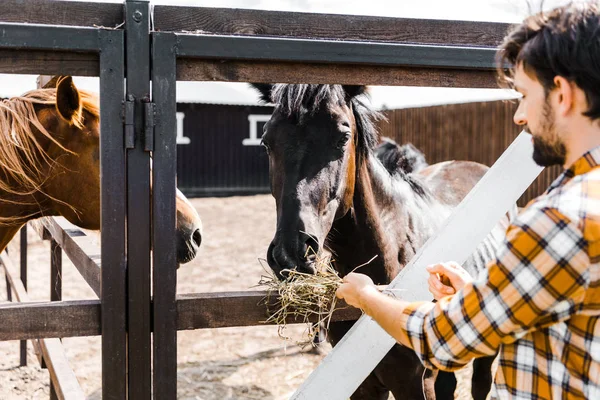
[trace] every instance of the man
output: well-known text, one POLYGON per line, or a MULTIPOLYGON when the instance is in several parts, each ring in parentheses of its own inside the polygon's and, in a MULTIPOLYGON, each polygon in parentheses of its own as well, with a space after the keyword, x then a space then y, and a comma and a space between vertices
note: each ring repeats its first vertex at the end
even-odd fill
POLYGON ((459 369, 475 357, 495 355, 499 350, 500 364, 495 378, 496 398, 543 399, 575 398, 600 399, 600 12, 595 4, 563 6, 551 12, 530 17, 508 34, 500 49, 500 61, 515 66, 511 71, 500 71, 501 77, 523 95, 513 120, 533 135, 534 161, 543 166, 559 164, 566 169, 543 195, 531 202, 508 229, 505 243, 498 250, 495 261, 474 281, 455 262, 428 266, 430 289, 438 302, 409 303, 391 298, 378 292, 369 277, 354 273, 347 276, 336 294, 372 317, 400 343, 413 349, 427 367, 449 370, 459 369))

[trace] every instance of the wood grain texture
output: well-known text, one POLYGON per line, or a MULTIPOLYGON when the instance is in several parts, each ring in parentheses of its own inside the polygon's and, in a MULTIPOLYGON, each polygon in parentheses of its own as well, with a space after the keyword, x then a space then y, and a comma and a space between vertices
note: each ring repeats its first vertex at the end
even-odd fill
POLYGON ((501 23, 392 18, 367 16, 320 14, 239 9, 166 6, 156 5, 154 12, 155 29, 163 31, 183 31, 222 34, 229 34, 333 39, 438 44, 471 45, 495 47, 500 44, 508 29, 508 25, 501 23))
POLYGON ((79 228, 72 224, 62 217, 46 217, 41 220, 41 223, 59 245, 67 256, 73 263, 82 276, 99 298, 101 290, 101 263, 100 248, 96 240, 88 236, 79 228))
POLYGON ((46 51, 24 50, 14 50, 0 49, 0 73, 15 74, 69 75, 76 76, 98 76, 99 72, 99 58, 97 54, 87 53, 76 53, 60 51, 54 52, 46 51))
POLYGON ((19 23, 42 24, 77 26, 98 26, 110 28, 114 28, 123 22, 123 8, 122 4, 101 3, 90 3, 67 1, 29 0, 3 0, 0 3, 0 21, 4 22, 19 23))
POLYGON ((462 88, 497 88, 495 72, 491 71, 421 68, 376 67, 349 65, 332 65, 289 63, 248 62, 219 61, 189 59, 178 59, 177 72, 177 79, 184 81, 215 81, 238 82, 281 83, 304 83, 359 84, 401 86, 464 87, 462 88))
MULTIPOLYGON (((26 311, 28 306, 32 307, 32 303, 27 304, 19 303, 0 304, 0 320, 2 324, 0 328, 0 340, 10 340, 11 335, 18 334, 20 339, 32 339, 32 343, 41 365, 45 365, 48 369, 52 386, 54 390, 53 394, 57 399, 82 400, 86 398, 84 393, 73 371, 70 367, 60 339, 55 338, 34 340, 40 336, 25 337, 22 333, 33 333, 34 329, 22 329, 24 325, 42 326, 45 330, 50 322, 50 327, 56 326, 56 322, 65 322, 60 320, 54 321, 55 316, 52 312, 48 313, 44 310, 41 314, 33 316, 26 311)), ((18 301, 23 302, 29 302, 28 295, 20 279, 16 278, 16 270, 5 252, 0 255, 0 263, 4 268, 18 301)), ((63 311, 65 307, 55 307, 61 302, 45 303, 54 306, 53 309, 63 311)), ((86 323, 86 319, 80 320, 81 315, 73 313, 72 317, 76 317, 76 322, 86 323)), ((99 322, 99 303, 98 305, 96 318, 99 322)), ((86 310, 83 316, 90 316, 90 311, 86 310)), ((70 324, 65 326, 71 328, 70 324)))

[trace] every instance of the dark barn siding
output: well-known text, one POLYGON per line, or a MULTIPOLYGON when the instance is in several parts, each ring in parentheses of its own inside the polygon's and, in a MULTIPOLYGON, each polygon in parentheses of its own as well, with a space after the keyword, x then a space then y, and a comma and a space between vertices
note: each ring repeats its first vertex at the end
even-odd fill
MULTIPOLYGON (((217 196, 256 193, 265 193, 269 191, 268 174, 268 159, 264 149, 260 146, 243 146, 242 141, 249 136, 249 127, 248 116, 252 114, 270 115, 273 107, 179 103, 176 111, 185 113, 184 124, 184 135, 192 140, 190 144, 177 146, 178 186, 187 196, 217 196)), ((258 124, 258 137, 262 136, 262 124, 258 124)))
MULTIPOLYGON (((184 134, 191 139, 190 145, 178 145, 178 186, 188 196, 215 196, 263 193, 269 192, 268 175, 268 161, 264 149, 259 146, 243 146, 242 141, 249 136, 248 115, 253 114, 270 115, 272 107, 180 103, 177 107, 179 112, 185 112, 184 134)), ((428 162, 433 163, 446 160, 472 160, 491 166, 521 130, 511 121, 516 104, 509 102, 495 101, 491 102, 460 104, 384 111, 389 121, 380 123, 380 130, 383 135, 391 137, 400 143, 411 142, 425 153, 428 162)), ((558 167, 545 171, 528 190, 519 202, 522 207, 530 199, 542 193, 560 171, 558 167)), ((258 124, 258 138, 262 133, 262 124, 258 124)))
MULTIPOLYGON (((482 163, 491 166, 518 134, 522 130, 513 123, 513 115, 516 108, 516 102, 500 101, 484 102, 384 111, 389 121, 380 123, 380 130, 383 135, 393 138, 399 143, 411 142, 424 153, 429 163, 433 163, 448 160, 468 160, 482 163)), ((528 201, 544 192, 561 171, 559 167, 547 168, 530 187, 517 203, 523 207, 528 201)))

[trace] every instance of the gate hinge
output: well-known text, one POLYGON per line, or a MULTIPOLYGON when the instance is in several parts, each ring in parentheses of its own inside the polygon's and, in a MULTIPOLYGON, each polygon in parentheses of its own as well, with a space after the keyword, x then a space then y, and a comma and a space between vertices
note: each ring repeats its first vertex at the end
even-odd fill
POLYGON ((135 116, 135 105, 134 98, 132 95, 128 95, 127 99, 123 104, 123 118, 125 130, 125 149, 134 149, 135 145, 134 116, 135 116))
POLYGON ((154 151, 154 138, 155 116, 155 104, 149 100, 143 102, 144 114, 144 150, 148 152, 154 151))

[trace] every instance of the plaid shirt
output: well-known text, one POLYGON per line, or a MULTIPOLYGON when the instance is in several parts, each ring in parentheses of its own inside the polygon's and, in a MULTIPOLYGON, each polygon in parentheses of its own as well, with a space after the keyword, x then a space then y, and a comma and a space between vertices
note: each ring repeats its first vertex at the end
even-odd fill
POLYGON ((495 355, 499 350, 500 358, 492 397, 526 399, 600 399, 600 146, 587 153, 553 183, 545 194, 534 200, 524 209, 509 228, 505 242, 498 250, 496 258, 478 278, 453 296, 449 296, 434 304, 430 302, 412 303, 403 313, 400 322, 414 349, 426 367, 452 370, 460 368, 476 357, 495 355))

